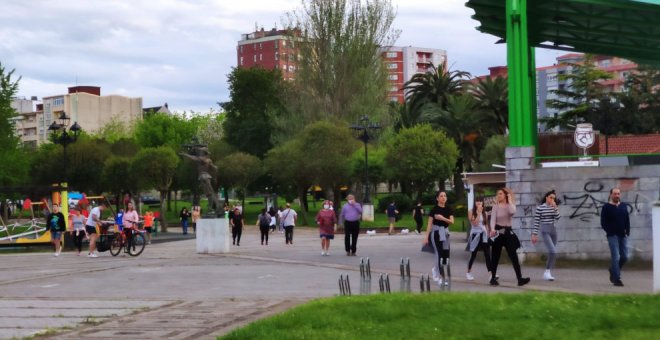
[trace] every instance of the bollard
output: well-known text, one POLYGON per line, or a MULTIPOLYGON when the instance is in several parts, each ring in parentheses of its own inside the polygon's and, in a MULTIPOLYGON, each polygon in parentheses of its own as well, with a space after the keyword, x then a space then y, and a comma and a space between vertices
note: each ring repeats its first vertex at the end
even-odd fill
POLYGON ((422 292, 422 294, 425 290, 425 281, 423 273, 420 277, 420 292, 422 292))
POLYGON ((387 293, 391 293, 390 285, 389 274, 385 274, 385 281, 386 291, 387 293))
POLYGON ((360 262, 360 275, 363 280, 365 279, 366 275, 365 270, 365 266, 364 259, 365 258, 361 257, 360 262))
POLYGON ((380 293, 384 293, 384 283, 383 274, 380 274, 379 281, 379 289, 380 293))
POLYGON ((405 258, 401 257, 400 264, 400 276, 403 278, 405 278, 404 263, 404 259, 405 258))
POLYGON ((370 261, 368 257, 366 259, 366 273, 369 280, 371 279, 371 276, 370 261))
POLYGON ((344 279, 344 275, 340 275, 339 282, 340 295, 344 296, 348 295, 349 296, 351 295, 350 282, 347 273, 345 278, 344 279))
POLYGON ((350 282, 349 279, 348 274, 346 274, 346 279, 347 295, 350 296, 351 294, 350 282))
POLYGON ((430 277, 427 273, 426 282, 427 293, 428 292, 430 292, 430 277))
POLYGON ((409 280, 410 280, 411 276, 410 263, 410 259, 408 258, 406 258, 406 273, 409 280))
POLYGON ((339 285, 340 295, 345 295, 345 291, 343 281, 343 275, 340 275, 339 281, 339 285))

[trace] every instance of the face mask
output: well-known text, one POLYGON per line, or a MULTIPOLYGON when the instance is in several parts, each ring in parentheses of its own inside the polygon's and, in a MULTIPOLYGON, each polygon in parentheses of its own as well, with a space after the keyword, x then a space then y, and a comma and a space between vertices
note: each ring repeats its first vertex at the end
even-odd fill
POLYGON ((328 204, 324 204, 323 207, 325 209, 330 209, 330 205, 328 204))

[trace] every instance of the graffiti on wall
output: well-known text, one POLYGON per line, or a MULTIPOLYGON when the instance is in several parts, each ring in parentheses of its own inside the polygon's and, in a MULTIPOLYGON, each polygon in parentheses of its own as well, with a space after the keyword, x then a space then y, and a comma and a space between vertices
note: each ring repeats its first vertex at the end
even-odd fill
MULTIPOLYGON (((609 196, 609 190, 604 190, 604 185, 599 182, 591 181, 584 184, 584 194, 576 196, 563 195, 564 200, 566 205, 572 209, 569 219, 579 218, 581 221, 588 222, 594 218, 599 217, 602 206, 608 202, 609 196)), ((634 201, 632 202, 628 202, 628 207, 629 213, 639 212, 639 194, 635 194, 634 201)))

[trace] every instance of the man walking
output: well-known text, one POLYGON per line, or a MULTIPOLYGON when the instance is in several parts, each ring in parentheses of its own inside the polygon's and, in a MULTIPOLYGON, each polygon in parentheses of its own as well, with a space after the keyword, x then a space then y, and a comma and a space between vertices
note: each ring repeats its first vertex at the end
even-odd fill
POLYGON ((104 201, 100 205, 92 209, 86 222, 86 230, 89 237, 89 250, 88 257, 95 258, 99 256, 96 253, 96 241, 98 237, 96 226, 97 224, 101 223, 102 212, 107 207, 104 201))
POLYGON ((356 246, 359 233, 360 221, 362 213, 362 208, 360 204, 355 201, 354 195, 350 194, 347 197, 347 203, 342 208, 340 215, 340 220, 344 226, 346 256, 356 256, 356 246))
POLYGON ((621 279, 621 268, 628 261, 627 250, 627 238, 630 233, 630 223, 628 209, 628 205, 620 201, 621 192, 619 188, 612 188, 610 191, 609 202, 602 207, 601 214, 601 227, 605 230, 611 254, 611 264, 609 269, 610 275, 610 282, 617 286, 623 286, 621 279))

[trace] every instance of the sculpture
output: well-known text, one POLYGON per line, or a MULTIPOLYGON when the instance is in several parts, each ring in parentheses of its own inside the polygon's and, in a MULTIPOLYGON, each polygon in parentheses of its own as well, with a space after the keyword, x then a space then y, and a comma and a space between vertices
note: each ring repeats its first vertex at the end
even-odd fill
POLYGON ((217 172, 217 168, 211 160, 207 145, 199 144, 196 138, 193 138, 192 144, 184 144, 183 147, 187 148, 187 152, 181 152, 178 154, 193 161, 197 166, 198 178, 199 184, 208 200, 208 212, 204 215, 211 216, 219 216, 218 213, 224 213, 221 208, 220 203, 216 195, 211 182, 217 172))

